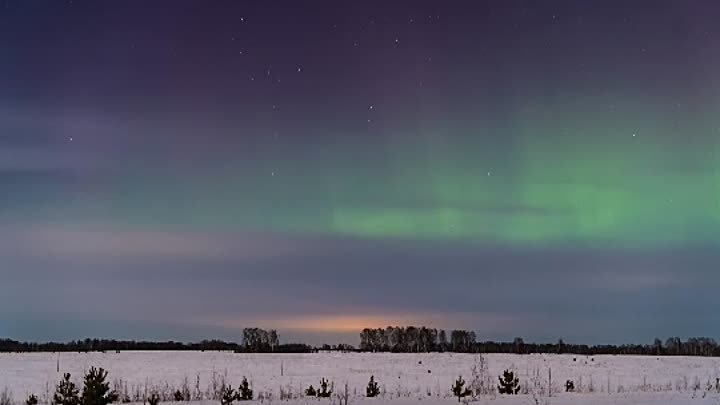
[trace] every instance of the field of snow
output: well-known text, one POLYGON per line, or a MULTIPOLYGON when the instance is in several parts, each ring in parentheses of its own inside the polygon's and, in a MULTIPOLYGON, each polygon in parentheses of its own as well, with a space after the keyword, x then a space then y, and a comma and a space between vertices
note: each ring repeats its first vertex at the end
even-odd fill
POLYGON ((284 354, 238 354, 226 352, 122 352, 113 353, 0 353, 0 392, 4 387, 11 391, 16 402, 21 404, 29 393, 35 393, 43 404, 47 402, 62 374, 69 371, 77 384, 81 382, 82 374, 92 366, 106 368, 114 387, 130 400, 142 402, 147 392, 156 391, 166 400, 171 400, 174 391, 183 390, 190 392, 195 404, 220 404, 213 399, 213 393, 223 382, 237 386, 245 375, 255 391, 256 402, 311 403, 341 403, 347 384, 348 403, 405 405, 421 403, 444 404, 458 403, 449 389, 460 374, 474 388, 488 391, 473 400, 480 404, 720 404, 717 382, 720 375, 720 359, 691 357, 594 356, 558 355, 517 355, 497 354, 479 355, 442 353, 422 354, 347 353, 284 354), (515 396, 501 396, 494 392, 498 377, 505 368, 519 373, 522 394, 515 396), (321 400, 303 397, 303 390, 311 384, 317 388, 321 377, 333 381, 335 395, 330 399, 321 400), (373 374, 382 391, 379 398, 371 399, 364 398, 365 387, 373 374), (576 393, 564 393, 565 380, 574 380, 576 393))

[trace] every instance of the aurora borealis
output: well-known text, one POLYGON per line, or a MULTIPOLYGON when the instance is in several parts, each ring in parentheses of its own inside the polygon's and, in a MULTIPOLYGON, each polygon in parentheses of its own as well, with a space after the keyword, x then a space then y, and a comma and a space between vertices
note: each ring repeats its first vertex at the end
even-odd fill
POLYGON ((715 296, 720 277, 720 79, 719 5, 712 2, 533 1, 277 2, 124 1, 0 1, 0 164, 0 335, 33 340, 97 337, 187 339, 210 337, 236 339, 238 328, 249 325, 277 327, 282 335, 312 341, 355 340, 354 326, 412 323, 475 329, 481 338, 574 339, 586 342, 648 341, 656 336, 717 335, 715 296), (98 309, 82 306, 90 300, 103 300, 98 309))

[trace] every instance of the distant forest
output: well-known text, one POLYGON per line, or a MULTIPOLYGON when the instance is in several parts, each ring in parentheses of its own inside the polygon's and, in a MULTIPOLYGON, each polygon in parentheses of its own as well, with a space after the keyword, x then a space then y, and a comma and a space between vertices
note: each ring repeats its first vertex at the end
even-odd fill
POLYGON ((448 352, 471 353, 512 353, 519 354, 542 353, 567 353, 585 355, 616 354, 637 355, 672 355, 695 356, 720 356, 720 348, 714 339, 705 337, 689 338, 686 342, 677 337, 668 338, 664 343, 656 338, 652 344, 592 345, 565 343, 561 338, 555 343, 527 343, 521 338, 515 338, 512 342, 476 341, 476 332, 464 330, 452 330, 448 336, 446 331, 432 328, 408 326, 410 327, 392 327, 372 329, 366 328, 360 334, 360 351, 387 352, 448 352))
POLYGON ((614 355, 670 355, 693 356, 720 356, 720 348, 714 339, 705 337, 691 338, 684 341, 677 337, 668 338, 664 343, 656 338, 652 344, 590 345, 566 343, 561 339, 554 343, 527 343, 521 338, 516 338, 511 342, 477 341, 475 332, 464 330, 452 330, 449 334, 445 331, 432 328, 408 326, 409 327, 366 328, 360 334, 360 348, 345 344, 313 346, 302 343, 292 343, 280 344, 277 331, 257 328, 244 328, 241 343, 227 342, 220 340, 205 340, 196 343, 141 341, 123 341, 104 339, 87 339, 63 343, 51 342, 45 343, 21 342, 9 339, 0 339, 0 352, 87 352, 167 350, 172 351, 233 351, 239 353, 308 353, 320 351, 348 351, 410 353, 434 352, 477 353, 513 353, 518 354, 547 353, 589 355, 609 354, 614 355))

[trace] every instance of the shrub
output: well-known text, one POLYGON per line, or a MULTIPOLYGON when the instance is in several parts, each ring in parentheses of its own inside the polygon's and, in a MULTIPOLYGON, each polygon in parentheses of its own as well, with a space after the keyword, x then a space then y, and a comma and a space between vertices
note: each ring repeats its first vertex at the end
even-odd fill
POLYGON ((175 401, 185 401, 185 397, 181 391, 180 390, 176 390, 173 395, 175 401))
POLYGON ((29 395, 25 402, 26 405, 37 405, 38 403, 38 399, 34 394, 30 394, 32 395, 29 395))
POLYGON ((305 391, 306 396, 317 396, 317 391, 311 384, 305 391))
POLYGON ((243 377, 243 379, 237 393, 237 399, 241 401, 253 400, 253 393, 252 389, 250 389, 248 381, 246 377, 243 377))
POLYGON ((147 399, 147 401, 149 405, 158 405, 159 401, 160 403, 160 398, 157 392, 153 391, 147 399))
POLYGON ((236 399, 236 395, 237 395, 235 391, 230 384, 226 386, 224 386, 221 390, 221 394, 220 399, 221 405, 231 405, 234 400, 236 399))
POLYGON ((374 376, 371 376, 370 380, 366 389, 366 396, 369 397, 375 397, 380 394, 379 393, 378 383, 374 381, 374 376))
POLYGON ((474 395, 487 395, 494 392, 494 388, 492 380, 489 375, 488 366, 487 361, 483 355, 476 355, 474 363, 471 368, 471 379, 467 385, 474 395))
POLYGON ((567 392, 574 392, 575 390, 575 386, 573 381, 571 380, 567 380, 565 384, 566 393, 567 392))
POLYGON ((8 388, 4 388, 0 393, 0 405, 13 405, 13 400, 12 395, 8 388))
POLYGON ((83 405, 107 405, 118 400, 119 396, 116 392, 110 389, 109 384, 106 380, 108 372, 102 368, 96 369, 92 366, 84 378, 84 385, 82 395, 79 402, 83 405))
POLYGON ((458 397, 458 401, 460 402, 461 398, 471 395, 472 395, 472 391, 464 387, 465 383, 465 382, 462 377, 463 376, 459 376, 454 385, 451 387, 453 395, 458 397))
POLYGON ((317 396, 319 397, 328 398, 330 397, 332 393, 332 388, 328 389, 328 381, 323 378, 320 383, 320 390, 317 391, 317 396))
POLYGON ((520 389, 519 383, 519 379, 515 375, 513 371, 505 370, 502 376, 499 376, 499 381, 498 390, 500 394, 506 394, 513 395, 518 393, 520 389))
POLYGON ((57 386, 53 398, 53 404, 58 405, 80 405, 79 390, 76 386, 71 380, 71 376, 69 373, 65 373, 63 378, 57 386))

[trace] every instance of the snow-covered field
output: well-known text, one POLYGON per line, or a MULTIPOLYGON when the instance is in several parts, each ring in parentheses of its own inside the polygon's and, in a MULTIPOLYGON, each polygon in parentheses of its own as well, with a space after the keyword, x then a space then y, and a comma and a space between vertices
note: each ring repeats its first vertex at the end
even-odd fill
POLYGON ((320 379, 325 378, 333 382, 336 394, 344 395, 347 383, 348 403, 370 404, 377 403, 398 405, 423 403, 442 404, 458 403, 451 395, 450 387, 460 374, 470 386, 491 388, 489 392, 474 399, 481 404, 720 404, 720 394, 716 385, 720 372, 720 359, 693 357, 590 356, 562 355, 522 355, 490 354, 482 356, 467 354, 434 353, 430 354, 330 353, 302 354, 239 354, 224 352, 122 352, 118 353, 0 353, 0 392, 4 387, 11 391, 17 403, 23 402, 28 394, 33 393, 46 403, 63 372, 70 372, 77 384, 81 382, 82 374, 92 366, 106 368, 113 385, 131 399, 142 399, 146 392, 155 391, 169 401, 176 390, 189 390, 197 404, 220 403, 211 399, 213 390, 224 382, 237 386, 245 375, 250 380, 257 402, 310 403, 341 403, 340 396, 322 400, 303 397, 303 390, 311 384, 317 388, 320 379), (503 369, 511 369, 518 373, 523 394, 516 396, 502 396, 492 392, 503 369), (375 399, 364 398, 365 388, 372 374, 379 383, 382 395, 375 399), (565 380, 574 380, 576 393, 564 393, 565 380))

